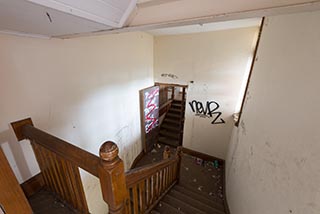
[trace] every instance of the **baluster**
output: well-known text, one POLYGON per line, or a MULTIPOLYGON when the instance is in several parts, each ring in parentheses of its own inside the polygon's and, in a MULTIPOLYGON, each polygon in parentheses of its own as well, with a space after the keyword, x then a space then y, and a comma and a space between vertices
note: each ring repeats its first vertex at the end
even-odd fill
POLYGON ((126 186, 123 161, 118 157, 118 148, 116 144, 110 141, 103 143, 99 152, 100 156, 99 175, 103 198, 109 206, 109 214, 123 214, 125 211, 125 207, 126 203, 125 202, 128 194, 126 186))
POLYGON ((146 200, 145 199, 145 185, 144 181, 143 181, 139 183, 139 197, 140 209, 141 213, 144 213, 145 209, 146 200))
POLYGON ((132 189, 133 205, 134 214, 138 214, 139 212, 139 208, 138 197, 138 193, 137 188, 138 190, 138 185, 136 185, 138 184, 134 185, 132 189))
POLYGON ((179 183, 180 175, 181 160, 182 156, 182 148, 180 145, 178 148, 177 146, 176 155, 178 159, 177 161, 176 176, 177 183, 179 183))

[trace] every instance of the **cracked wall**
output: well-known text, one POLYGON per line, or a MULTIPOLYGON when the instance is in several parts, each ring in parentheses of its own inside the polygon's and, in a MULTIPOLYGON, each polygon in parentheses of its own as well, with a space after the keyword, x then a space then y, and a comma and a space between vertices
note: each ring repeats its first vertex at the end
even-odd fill
POLYGON ((320 11, 271 17, 266 19, 258 52, 259 59, 255 64, 239 128, 234 128, 226 162, 227 183, 227 197, 231 214, 283 214, 287 213, 302 214, 320 214, 320 145, 319 112, 320 106, 319 95, 320 87, 319 83, 320 75, 319 71, 320 65, 320 30, 319 25, 320 11))

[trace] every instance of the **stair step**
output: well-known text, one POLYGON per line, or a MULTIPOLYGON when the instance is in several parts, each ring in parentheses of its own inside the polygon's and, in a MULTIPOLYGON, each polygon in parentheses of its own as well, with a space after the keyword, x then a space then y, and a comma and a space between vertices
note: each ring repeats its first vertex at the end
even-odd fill
POLYGON ((162 201, 167 203, 174 207, 178 210, 180 210, 185 213, 188 214, 205 214, 207 213, 194 207, 186 202, 180 200, 170 195, 166 195, 163 199, 162 201))
POLYGON ((169 111, 166 115, 166 118, 173 118, 180 119, 181 115, 179 114, 169 113, 169 111))
POLYGON ((174 108, 170 108, 168 112, 171 113, 176 114, 180 114, 182 110, 180 109, 174 108))
POLYGON ((211 197, 207 195, 205 196, 201 194, 195 192, 184 187, 179 185, 175 185, 173 188, 173 190, 177 191, 183 194, 191 197, 192 198, 202 202, 203 203, 213 208, 217 209, 221 211, 224 211, 225 209, 223 203, 224 202, 219 203, 210 198, 211 197))
POLYGON ((176 103, 181 104, 182 102, 182 100, 178 100, 174 99, 172 102, 172 103, 176 103))
POLYGON ((165 137, 162 136, 158 138, 160 139, 158 140, 159 142, 160 143, 168 145, 175 147, 179 146, 179 141, 177 140, 172 139, 165 137))
POLYGON ((179 126, 181 122, 182 121, 174 119, 166 118, 165 118, 163 122, 163 123, 167 123, 174 124, 179 126))
POLYGON ((188 191, 192 192, 198 195, 200 195, 216 203, 217 204, 218 204, 223 207, 224 207, 223 203, 224 205, 223 199, 216 197, 211 196, 207 193, 201 191, 197 191, 193 189, 187 187, 187 186, 181 184, 181 183, 177 186, 180 186, 177 188, 181 187, 187 190, 188 191))
POLYGON ((157 212, 161 214, 183 214, 185 213, 178 210, 178 209, 166 202, 162 201, 160 201, 155 210, 157 212))
POLYGON ((206 204, 207 203, 202 202, 202 200, 197 197, 195 198, 191 197, 190 195, 184 194, 175 190, 171 190, 169 193, 171 196, 191 205, 196 208, 206 213, 215 214, 225 214, 224 211, 222 211, 216 208, 206 204))
POLYGON ((173 103, 172 102, 171 107, 176 108, 180 108, 181 110, 182 104, 180 103, 173 103))
POLYGON ((177 126, 167 123, 163 122, 161 125, 160 129, 164 129, 169 130, 180 132, 180 128, 181 127, 177 126))
POLYGON ((165 130, 161 130, 160 128, 160 135, 165 137, 172 138, 178 140, 180 136, 180 132, 179 131, 175 131, 177 132, 170 130, 172 131, 165 130))

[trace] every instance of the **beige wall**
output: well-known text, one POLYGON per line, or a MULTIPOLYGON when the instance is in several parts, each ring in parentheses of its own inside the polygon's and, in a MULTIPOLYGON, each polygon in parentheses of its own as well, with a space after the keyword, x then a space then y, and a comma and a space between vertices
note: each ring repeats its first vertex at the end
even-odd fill
POLYGON ((311 12, 298 14, 273 17, 267 19, 263 32, 256 62, 248 92, 242 118, 239 128, 234 130, 227 161, 227 193, 228 201, 232 214, 281 214, 285 213, 304 214, 320 214, 320 131, 319 124, 320 116, 319 112, 320 106, 319 94, 320 88, 319 82, 320 76, 319 70, 320 66, 320 30, 319 26, 320 12, 311 12))
MULTIPOLYGON (((154 56, 154 81, 172 83, 189 84, 187 97, 186 116, 184 132, 183 146, 224 159, 225 158, 232 129, 234 125, 232 116, 235 110, 238 99, 241 86, 247 66, 249 60, 252 55, 257 31, 257 27, 230 30, 180 35, 155 37, 154 56), (207 118, 196 116, 188 103, 194 100, 202 102, 205 107, 207 101, 216 101, 221 106, 216 111, 223 113, 217 121, 221 118, 227 123, 221 124, 211 124, 215 117, 207 118), (177 76, 177 79, 162 77, 161 74, 173 74, 177 76), (194 84, 189 82, 194 80, 194 84)), ((211 104, 211 109, 215 108, 216 104, 211 104)))
MULTIPOLYGON (((65 40, 46 40, 25 38, 9 36, 0 36, 0 143, 19 181, 24 181, 39 171, 31 149, 27 142, 17 143, 12 131, 9 126, 10 122, 31 116, 36 126, 93 153, 98 155, 99 147, 105 140, 113 140, 118 144, 121 156, 127 168, 136 156, 141 151, 139 105, 139 90, 153 84, 153 37, 144 33, 129 33, 123 34, 65 40)), ((82 173, 91 213, 107 213, 105 204, 96 198, 101 196, 97 180, 86 174, 82 173)))

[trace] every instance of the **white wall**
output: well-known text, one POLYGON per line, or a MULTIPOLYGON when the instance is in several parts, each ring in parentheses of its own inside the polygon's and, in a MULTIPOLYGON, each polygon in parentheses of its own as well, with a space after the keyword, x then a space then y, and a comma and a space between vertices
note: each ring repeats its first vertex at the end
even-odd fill
MULTIPOLYGON (((123 159, 126 167, 130 166, 135 157, 141 150, 139 104, 139 90, 153 84, 153 37, 144 33, 128 33, 123 34, 65 40, 47 40, 24 38, 9 36, 0 36, 0 143, 19 181, 24 181, 39 171, 31 149, 27 142, 18 143, 9 125, 10 122, 31 116, 36 126, 47 131, 92 153, 97 154, 102 143, 107 140, 113 140, 119 145, 120 155, 123 159)), ((106 213, 106 205, 102 201, 98 180, 82 172, 82 174, 91 213, 106 213)))
MULTIPOLYGON (((258 27, 252 27, 230 30, 170 36, 163 36, 155 37, 154 56, 154 75, 155 81, 159 82, 189 84, 187 97, 186 116, 184 132, 183 146, 224 159, 225 158, 232 129, 234 125, 232 114, 235 113, 235 109, 248 61, 252 55, 258 27), (221 118, 227 123, 223 124, 211 124, 215 117, 211 118, 202 118, 195 115, 188 103, 194 100, 200 101, 205 105, 207 101, 215 101, 221 106, 217 111, 222 112, 221 118), (177 76, 177 80, 166 77, 161 77, 161 74, 173 74, 177 76), (193 85, 190 81, 194 81, 193 85)), ((211 108, 216 106, 212 103, 211 108)))
POLYGON ((267 19, 263 32, 259 49, 241 121, 239 128, 234 130, 227 161, 227 195, 230 208, 232 214, 281 214, 285 213, 304 214, 320 214, 320 208, 320 130, 319 125, 320 115, 319 111, 320 107, 319 93, 320 89, 319 81, 320 77, 320 30, 319 26, 320 12, 314 12, 272 17, 267 19))

